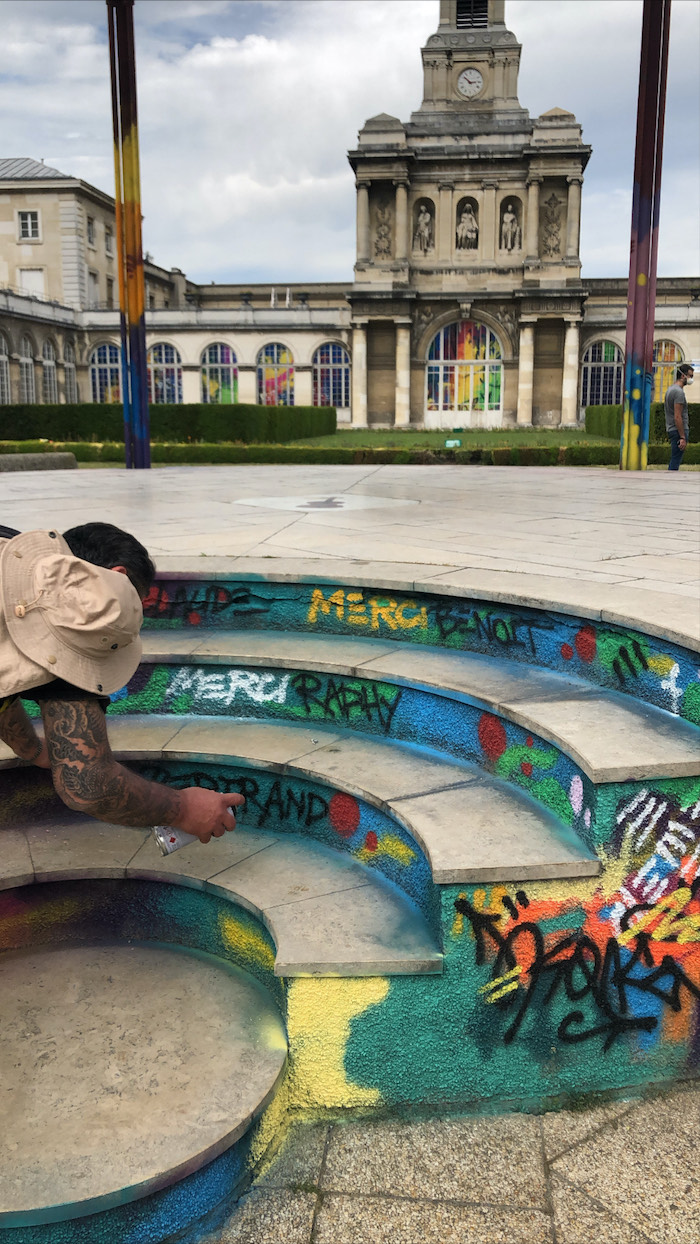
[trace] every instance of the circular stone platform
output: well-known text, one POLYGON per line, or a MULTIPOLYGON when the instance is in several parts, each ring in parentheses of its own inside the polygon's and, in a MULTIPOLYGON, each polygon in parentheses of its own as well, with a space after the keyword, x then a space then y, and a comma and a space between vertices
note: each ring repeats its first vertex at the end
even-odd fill
POLYGON ((200 953, 152 944, 86 947, 7 952, 0 957, 0 1227, 52 1221, 90 1213, 145 1195, 204 1165, 235 1142, 272 1094, 283 1069, 287 1046, 279 1013, 261 986, 245 973, 200 953))

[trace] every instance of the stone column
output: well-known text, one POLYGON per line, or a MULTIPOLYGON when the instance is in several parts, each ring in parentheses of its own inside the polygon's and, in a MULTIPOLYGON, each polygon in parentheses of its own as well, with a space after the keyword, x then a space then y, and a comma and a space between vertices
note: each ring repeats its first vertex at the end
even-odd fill
POLYGON ((496 193, 499 183, 494 179, 484 179, 482 183, 483 193, 482 226, 480 230, 480 247, 481 257, 484 262, 495 262, 497 243, 496 193))
POLYGON ((568 189, 567 225, 566 240, 566 257, 577 258, 579 253, 579 237, 582 178, 577 176, 567 176, 568 189))
POLYGON ((452 208, 453 186, 451 182, 444 182, 439 184, 439 209, 437 254, 439 260, 448 260, 452 254, 453 236, 454 229, 453 224, 453 212, 452 208))
POLYGON ((238 397, 239 403, 250 404, 257 404, 257 368, 255 364, 239 364, 238 369, 238 397))
POLYGON ((362 427, 367 427, 367 344, 366 321, 352 326, 352 362, 351 421, 353 426, 362 427))
POLYGON ((356 220, 357 242, 357 262, 368 262, 370 258, 369 198, 369 184, 365 182, 357 182, 357 191, 356 220))
POLYGON ((561 416, 561 426, 572 427, 576 426, 578 422, 578 387, 579 365, 579 321, 572 319, 567 321, 564 348, 564 355, 562 381, 561 416))
POLYGON ((406 262, 408 255, 408 227, 407 194, 408 184, 404 181, 395 181, 395 217, 396 221, 395 246, 395 257, 398 262, 406 262))
POLYGON ((408 426, 410 422, 410 342, 411 320, 396 320, 396 363, 395 386, 395 414, 394 423, 395 427, 408 426))
POLYGON ((517 425, 532 426, 533 387, 534 383, 534 337, 535 321, 521 321, 520 331, 518 385, 517 414, 517 425))
POLYGON ((526 263, 535 263, 539 261, 539 188, 542 178, 538 177, 532 177, 527 180, 528 194, 526 231, 527 235, 526 256, 526 263))
POLYGON ((199 364, 182 364, 182 390, 183 404, 196 404, 201 403, 202 399, 201 392, 201 369, 199 364))
POLYGON ((294 403, 298 406, 312 406, 312 366, 308 364, 306 365, 295 365, 294 370, 294 403))
POLYGON ((500 100, 504 98, 505 90, 505 59, 499 56, 495 61, 493 69, 494 79, 494 85, 493 94, 495 99, 500 100))

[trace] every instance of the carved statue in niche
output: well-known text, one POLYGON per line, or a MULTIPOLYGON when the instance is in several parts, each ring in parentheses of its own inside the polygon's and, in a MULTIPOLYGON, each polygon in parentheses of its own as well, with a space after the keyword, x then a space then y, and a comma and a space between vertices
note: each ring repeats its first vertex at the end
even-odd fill
POLYGON ((478 250, 479 231, 476 205, 467 199, 461 207, 456 228, 456 249, 467 250, 478 250))
POLYGON ((543 205, 542 224, 543 231, 542 248, 544 255, 552 257, 559 254, 561 247, 560 233, 561 223, 561 201, 553 192, 543 205))
POLYGON ((501 226, 501 249, 509 253, 521 249, 521 229, 513 202, 508 202, 505 207, 502 217, 501 226))
POLYGON ((417 205, 417 213, 415 217, 415 225, 413 237, 413 248, 420 251, 424 255, 433 249, 434 241, 433 218, 429 204, 424 200, 417 205))
POLYGON ((387 205, 381 205, 377 207, 377 224, 375 234, 375 256, 379 258, 391 258, 391 208, 387 205))

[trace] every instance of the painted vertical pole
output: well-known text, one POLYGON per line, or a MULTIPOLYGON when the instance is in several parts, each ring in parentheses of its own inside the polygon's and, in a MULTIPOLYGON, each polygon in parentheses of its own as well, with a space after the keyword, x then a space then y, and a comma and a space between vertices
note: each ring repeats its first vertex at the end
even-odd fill
POLYGON ((114 40, 115 47, 113 88, 118 102, 119 128, 119 174, 116 188, 119 205, 117 219, 121 218, 123 238, 123 276, 125 296, 125 330, 128 360, 128 382, 129 420, 132 451, 130 465, 138 469, 150 468, 150 449, 145 322, 145 293, 141 230, 141 213, 134 35, 133 30, 133 0, 107 0, 110 25, 110 40, 114 40))
POLYGON ((121 133, 117 81, 117 69, 115 35, 112 9, 108 6, 108 24, 114 159, 115 189, 116 250, 119 297, 121 352, 121 380, 124 420, 125 463, 128 470, 133 467, 133 433, 131 415, 128 351, 124 236, 123 213, 123 185, 121 161, 121 133))
POLYGON ((620 451, 620 470, 645 470, 647 463, 653 365, 652 361, 663 135, 671 0, 644 0, 633 193, 625 359, 625 382, 620 451))

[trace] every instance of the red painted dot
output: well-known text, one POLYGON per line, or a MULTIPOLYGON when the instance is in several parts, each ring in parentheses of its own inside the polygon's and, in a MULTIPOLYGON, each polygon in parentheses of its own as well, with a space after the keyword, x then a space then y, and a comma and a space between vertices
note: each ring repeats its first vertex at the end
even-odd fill
POLYGON ((478 728, 478 737, 483 750, 489 759, 495 760, 505 751, 507 743, 506 730, 499 719, 487 713, 483 713, 480 718, 478 728))
POLYGON ((533 769, 533 765, 529 762, 521 762, 521 770, 525 776, 530 777, 532 776, 533 769))
POLYGON ((199 613, 195 612, 191 612, 188 616, 188 621, 191 625, 195 626, 199 626, 201 622, 201 617, 199 613))
POLYGON ((223 589, 219 589, 217 594, 217 598, 220 603, 226 603, 228 598, 227 599, 227 594, 223 589))
POLYGON ((596 654, 596 635, 594 629, 589 626, 580 629, 576 635, 574 642, 576 650, 579 656, 584 662, 589 663, 593 660, 596 654))
POLYGON ((532 736, 528 735, 526 739, 526 745, 531 749, 534 745, 534 740, 532 736))
POLYGON ((142 602, 144 611, 150 608, 154 608, 158 601, 158 594, 159 590, 157 586, 153 585, 145 597, 144 597, 142 602))
POLYGON ((364 844, 366 849, 371 852, 376 852, 378 845, 378 839, 377 834, 373 831, 369 831, 366 835, 364 844))
POLYGON ((572 647, 568 643, 564 643, 561 647, 561 654, 564 659, 568 661, 572 659, 574 654, 572 647))
POLYGON ((360 806, 354 797, 337 791, 331 798, 329 806, 329 814, 332 826, 342 838, 351 838, 358 826, 360 818, 360 806))

